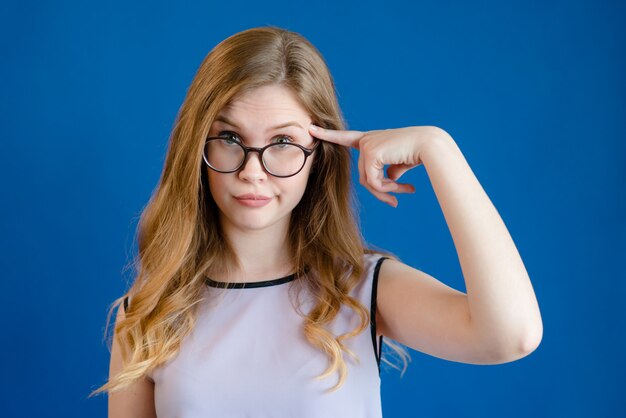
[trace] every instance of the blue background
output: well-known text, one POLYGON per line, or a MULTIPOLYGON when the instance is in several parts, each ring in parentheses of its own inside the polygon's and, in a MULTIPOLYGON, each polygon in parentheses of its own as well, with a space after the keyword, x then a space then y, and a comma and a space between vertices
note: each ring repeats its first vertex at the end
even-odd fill
MULTIPOLYGON (((170 129, 190 83, 204 56, 222 39, 253 26, 278 25, 301 33, 318 47, 330 65, 349 128, 360 130, 383 129, 414 125, 436 125, 450 132, 509 229, 532 280, 544 320, 544 338, 536 352, 516 362, 491 367, 454 363, 411 350, 412 362, 402 379, 396 370, 383 369, 382 393, 384 417, 614 417, 626 415, 624 281, 623 259, 626 254, 626 155, 624 141, 626 134, 626 8, 624 2, 560 1, 481 2, 471 5, 461 1, 381 2, 119 2, 3 2, 0 29, 2 89, 0 175, 2 186, 1 224, 3 381, 0 393, 1 417, 106 417, 106 395, 87 399, 88 392, 103 384, 108 374, 109 353, 102 340, 108 305, 124 291, 131 276, 122 269, 132 256, 136 222, 160 176, 170 129)), ((357 182, 364 235, 369 242, 397 253, 403 260, 457 289, 466 290, 455 247, 423 165, 402 177, 416 185, 417 194, 400 196, 397 210, 379 201, 357 182)))

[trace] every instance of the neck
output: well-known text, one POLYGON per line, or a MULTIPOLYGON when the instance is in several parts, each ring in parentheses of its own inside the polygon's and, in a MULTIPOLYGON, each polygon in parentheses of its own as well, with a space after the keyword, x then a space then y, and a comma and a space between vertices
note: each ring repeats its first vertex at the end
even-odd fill
POLYGON ((226 222, 222 223, 222 229, 238 258, 241 265, 241 269, 234 268, 230 274, 224 273, 212 278, 219 281, 238 282, 276 279, 292 273, 291 255, 287 241, 289 223, 288 219, 282 222, 278 222, 271 226, 260 230, 242 230, 233 225, 226 222))

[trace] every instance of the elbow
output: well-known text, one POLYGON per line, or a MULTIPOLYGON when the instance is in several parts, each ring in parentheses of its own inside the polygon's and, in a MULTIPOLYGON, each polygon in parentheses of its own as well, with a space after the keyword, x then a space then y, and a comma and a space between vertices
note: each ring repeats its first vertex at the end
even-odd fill
POLYGON ((509 341, 516 341, 513 343, 509 342, 505 347, 495 351, 498 353, 497 360, 492 364, 500 364, 512 362, 528 356, 538 348, 541 342, 543 333, 543 328, 539 326, 509 341))
POLYGON ((533 328, 527 332, 518 340, 518 344, 516 346, 516 350, 513 354, 513 358, 509 361, 514 361, 520 359, 529 355, 536 350, 539 346, 541 342, 543 334, 543 328, 540 324, 539 326, 533 328))
POLYGON ((537 349, 540 344, 542 340, 543 334, 543 327, 542 323, 539 323, 538 326, 534 327, 531 331, 526 334, 524 338, 521 346, 522 352, 527 355, 531 353, 537 349))

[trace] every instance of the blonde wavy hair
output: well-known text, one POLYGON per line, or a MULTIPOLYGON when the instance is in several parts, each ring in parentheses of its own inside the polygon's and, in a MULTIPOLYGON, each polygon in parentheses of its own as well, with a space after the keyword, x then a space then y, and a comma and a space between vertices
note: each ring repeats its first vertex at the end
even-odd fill
MULTIPOLYGON (((119 390, 146 376, 150 371, 175 357, 185 336, 193 329, 207 271, 231 271, 231 266, 239 266, 238 258, 224 236, 219 221, 217 206, 210 193, 207 172, 202 157, 203 145, 212 124, 219 111, 238 95, 262 86, 277 84, 291 88, 316 125, 333 129, 346 129, 335 91, 334 83, 325 61, 319 51, 300 34, 272 26, 249 29, 233 35, 219 43, 203 60, 189 88, 174 125, 161 178, 141 216, 137 228, 138 253, 133 260, 136 276, 129 291, 113 302, 107 317, 107 331, 112 313, 128 298, 132 299, 124 318, 115 325, 114 334, 122 352, 123 369, 90 395, 119 390)), ((359 360, 342 342, 366 330, 370 324, 369 310, 348 293, 358 284, 364 271, 363 255, 377 253, 396 259, 396 255, 366 248, 358 226, 358 211, 351 178, 352 165, 350 151, 345 147, 322 141, 318 148, 304 195, 292 213, 288 239, 295 271, 316 302, 302 323, 308 341, 328 356, 329 366, 317 379, 323 379, 338 371, 340 380, 330 390, 339 390, 348 374, 342 351, 359 360), (325 328, 336 316, 344 304, 355 311, 361 321, 360 326, 348 333, 336 337, 325 328)), ((404 362, 404 374, 409 356, 402 346, 385 339, 385 343, 398 353, 404 362)), ((384 358, 385 363, 398 368, 384 358)))

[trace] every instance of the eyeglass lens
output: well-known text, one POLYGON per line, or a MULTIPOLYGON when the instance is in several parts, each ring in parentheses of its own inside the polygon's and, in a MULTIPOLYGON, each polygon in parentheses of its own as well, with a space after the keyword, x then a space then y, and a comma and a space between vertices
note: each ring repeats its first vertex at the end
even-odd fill
MULTIPOLYGON (((279 176, 288 176, 294 174, 300 170, 304 164, 306 158, 305 153, 302 149, 295 145, 287 143, 279 143, 268 147, 263 153, 263 162, 267 170, 272 174, 279 176)), ((226 172, 235 170, 242 164, 245 156, 244 148, 234 141, 227 139, 208 140, 205 149, 205 156, 209 165, 217 170, 226 172)))

